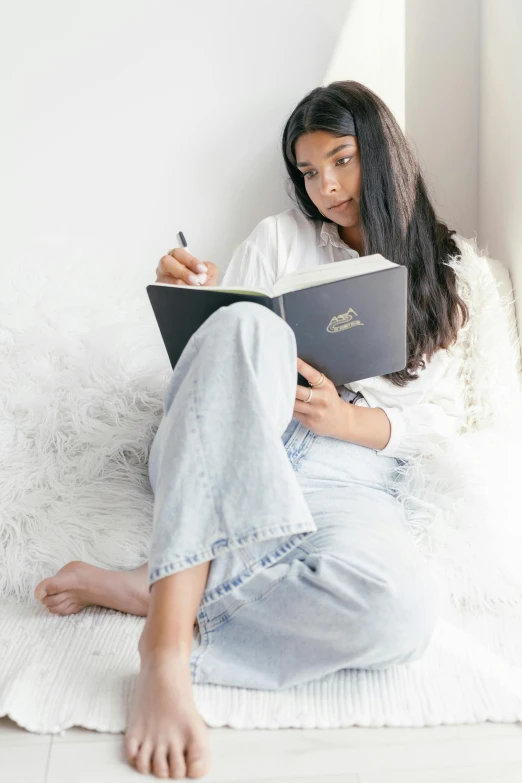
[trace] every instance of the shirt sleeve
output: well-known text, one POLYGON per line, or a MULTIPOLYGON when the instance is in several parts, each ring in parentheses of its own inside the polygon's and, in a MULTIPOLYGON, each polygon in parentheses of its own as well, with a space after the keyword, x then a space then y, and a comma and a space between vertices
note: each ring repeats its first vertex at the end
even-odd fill
MULTIPOLYGON (((409 398, 394 404, 377 404, 371 407, 380 407, 386 414, 391 424, 391 435, 388 443, 383 450, 376 450, 377 455, 392 457, 405 461, 427 451, 454 435, 458 434, 465 418, 464 407, 457 376, 458 364, 455 357, 445 355, 436 372, 431 373, 431 379, 426 378, 418 392, 413 391, 409 398)), ((409 385, 414 391, 416 382, 412 381, 409 385)))
POLYGON ((270 292, 276 280, 275 259, 277 252, 270 228, 270 222, 266 219, 258 224, 247 239, 243 241, 235 251, 225 271, 220 287, 237 286, 264 288, 270 292))
POLYGON ((382 407, 390 422, 391 428, 391 437, 385 448, 377 451, 377 455, 393 457, 402 460, 406 460, 430 449, 433 445, 443 442, 449 437, 457 433, 460 425, 460 418, 448 412, 439 404, 430 402, 409 406, 382 407))

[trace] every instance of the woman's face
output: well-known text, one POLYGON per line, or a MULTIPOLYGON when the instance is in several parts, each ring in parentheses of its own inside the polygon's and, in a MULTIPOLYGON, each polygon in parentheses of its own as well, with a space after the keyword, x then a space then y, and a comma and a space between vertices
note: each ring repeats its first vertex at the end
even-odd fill
POLYGON ((359 225, 359 204, 361 185, 361 168, 357 138, 350 135, 339 137, 323 131, 316 131, 300 136, 295 145, 295 151, 297 166, 303 174, 307 193, 318 210, 340 226, 353 227, 359 225), (337 207, 333 207, 341 202, 345 202, 337 207))

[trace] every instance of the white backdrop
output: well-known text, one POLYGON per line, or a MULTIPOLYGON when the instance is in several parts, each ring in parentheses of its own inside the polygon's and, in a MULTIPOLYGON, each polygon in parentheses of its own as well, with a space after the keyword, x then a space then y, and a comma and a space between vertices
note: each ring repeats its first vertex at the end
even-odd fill
POLYGON ((344 0, 227 0, 223 4, 205 0, 193 3, 164 0, 92 0, 88 3, 71 3, 66 0, 22 1, 10 6, 0 39, 2 155, 2 213, 1 262, 3 271, 27 274, 36 266, 80 276, 86 266, 99 271, 100 279, 116 269, 142 286, 154 279, 157 261, 175 242, 176 231, 183 230, 195 255, 225 267, 232 251, 262 218, 292 206, 284 191, 279 139, 287 115, 308 90, 321 84, 349 3, 344 0))
POLYGON ((1 193, 0 275, 22 279, 39 268, 52 275, 84 278, 93 286, 110 278, 128 282, 137 292, 154 279, 158 258, 175 243, 176 231, 183 230, 195 255, 225 268, 234 249, 262 218, 293 205, 284 190, 285 175, 279 144, 284 122, 295 105, 310 89, 335 79, 356 79, 370 86, 387 102, 418 149, 441 215, 467 237, 477 232, 478 40, 479 0, 465 0, 458 4, 425 0, 230 0, 220 3, 204 0, 195 5, 179 0, 113 0, 74 4, 61 0, 22 0, 10 6, 0 33, 1 193), (449 35, 448 47, 440 44, 449 35))
POLYGON ((424 168, 437 213, 466 238, 476 235, 478 227, 478 175, 480 68, 479 36, 480 24, 480 0, 406 0, 405 40, 406 130, 414 142, 424 168))
POLYGON ((518 297, 516 305, 520 334, 522 338, 522 3, 518 0, 483 0, 481 34, 481 127, 479 201, 479 239, 483 245, 487 245, 490 255, 501 260, 508 266, 518 297))

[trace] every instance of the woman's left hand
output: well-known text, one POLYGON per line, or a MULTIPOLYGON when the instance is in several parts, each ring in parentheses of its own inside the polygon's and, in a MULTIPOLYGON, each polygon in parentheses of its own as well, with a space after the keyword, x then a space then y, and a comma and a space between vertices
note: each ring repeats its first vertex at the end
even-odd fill
MULTIPOLYGON (((341 437, 340 433, 346 428, 345 421, 348 412, 346 408, 347 404, 339 395, 332 381, 325 376, 323 383, 318 386, 308 387, 297 385, 296 394, 296 400, 294 408, 294 417, 309 429, 319 435, 334 437, 341 437), (311 389, 312 397, 309 403, 304 402, 309 396, 311 389)), ((311 383, 317 383, 321 378, 321 373, 298 357, 297 362, 297 371, 311 383)))

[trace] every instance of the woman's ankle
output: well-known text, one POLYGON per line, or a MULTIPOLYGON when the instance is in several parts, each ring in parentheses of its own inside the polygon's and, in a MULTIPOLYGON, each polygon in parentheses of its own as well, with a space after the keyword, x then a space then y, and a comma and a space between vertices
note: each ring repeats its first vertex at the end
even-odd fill
POLYGON ((166 667, 170 668, 174 667, 178 671, 185 671, 190 675, 190 654, 187 654, 185 650, 180 651, 175 648, 155 648, 140 654, 140 661, 141 667, 166 667))
POLYGON ((139 641, 138 646, 138 650, 141 662, 154 662, 158 663, 167 662, 175 662, 178 664, 189 663, 192 650, 192 635, 190 640, 176 640, 168 641, 155 639, 147 633, 145 628, 139 641))

